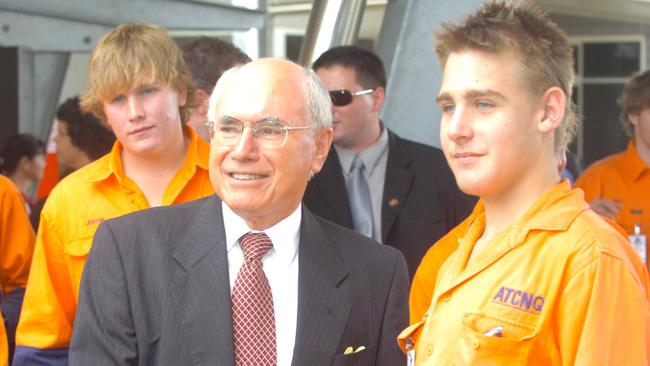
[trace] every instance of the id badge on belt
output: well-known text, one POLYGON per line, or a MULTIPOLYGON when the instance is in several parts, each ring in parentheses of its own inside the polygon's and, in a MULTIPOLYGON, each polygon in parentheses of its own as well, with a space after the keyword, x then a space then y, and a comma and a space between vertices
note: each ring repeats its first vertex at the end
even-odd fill
POLYGON ((641 234, 640 225, 634 224, 634 234, 628 237, 630 242, 633 246, 635 250, 639 255, 644 263, 647 263, 646 242, 646 235, 641 234))
POLYGON ((412 337, 409 337, 406 342, 405 347, 407 351, 407 366, 415 366, 415 349, 413 339, 412 337))

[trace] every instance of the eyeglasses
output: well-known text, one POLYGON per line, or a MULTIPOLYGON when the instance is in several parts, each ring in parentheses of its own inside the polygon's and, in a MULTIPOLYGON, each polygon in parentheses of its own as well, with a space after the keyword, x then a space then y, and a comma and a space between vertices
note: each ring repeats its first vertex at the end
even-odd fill
POLYGON ((356 92, 352 92, 346 89, 339 89, 330 91, 329 92, 332 103, 336 106, 345 106, 351 103, 354 96, 363 95, 372 93, 375 89, 367 89, 360 91, 356 92))
POLYGON ((302 126, 292 127, 288 126, 276 117, 265 118, 252 124, 246 125, 237 119, 225 116, 221 116, 216 122, 212 121, 207 122, 209 129, 211 139, 215 140, 216 144, 222 146, 229 146, 236 145, 239 141, 245 128, 251 128, 256 142, 264 148, 272 149, 281 147, 286 143, 288 132, 295 130, 306 130, 312 128, 311 126, 302 126))

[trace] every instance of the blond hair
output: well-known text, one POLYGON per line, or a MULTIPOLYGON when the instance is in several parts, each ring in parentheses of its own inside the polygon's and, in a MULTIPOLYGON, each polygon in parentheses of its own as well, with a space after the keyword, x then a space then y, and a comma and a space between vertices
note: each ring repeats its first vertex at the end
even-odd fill
POLYGON ((92 113, 105 122, 106 118, 103 108, 103 102, 125 92, 139 83, 158 81, 163 83, 180 93, 186 93, 186 102, 184 106, 179 107, 182 123, 186 122, 189 117, 189 108, 195 107, 199 104, 196 96, 196 88, 191 75, 184 62, 181 51, 163 28, 151 24, 129 22, 120 25, 102 37, 90 56, 88 75, 89 85, 81 100, 81 106, 84 111, 92 113))
POLYGON ((441 32, 436 34, 437 41, 436 52, 443 68, 451 53, 473 50, 490 53, 498 53, 513 52, 519 56, 519 64, 516 70, 532 97, 541 97, 550 87, 560 87, 568 99, 562 123, 555 131, 555 151, 563 151, 575 134, 577 119, 571 97, 575 77, 573 67, 573 54, 566 33, 546 17, 544 13, 529 1, 517 5, 493 1, 483 5, 476 13, 465 18, 464 22, 458 25, 444 23, 441 32))

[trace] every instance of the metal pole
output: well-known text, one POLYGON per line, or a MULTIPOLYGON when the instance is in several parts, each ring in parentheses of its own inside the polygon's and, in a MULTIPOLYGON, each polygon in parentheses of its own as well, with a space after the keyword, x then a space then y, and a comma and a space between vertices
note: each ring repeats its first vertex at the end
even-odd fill
POLYGON ((299 63, 303 65, 308 66, 322 53, 328 49, 335 46, 356 44, 362 19, 366 4, 366 0, 315 0, 313 4, 305 37, 303 41, 299 58, 299 63))

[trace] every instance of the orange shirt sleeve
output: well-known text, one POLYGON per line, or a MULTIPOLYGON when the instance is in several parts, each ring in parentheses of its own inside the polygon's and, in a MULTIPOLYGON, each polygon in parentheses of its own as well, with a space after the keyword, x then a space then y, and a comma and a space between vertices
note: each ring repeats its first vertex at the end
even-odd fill
POLYGON ((642 266, 642 272, 637 273, 621 259, 604 252, 587 264, 572 277, 565 289, 558 305, 558 316, 556 325, 563 365, 650 365, 650 305, 648 297, 648 274, 642 266), (628 352, 633 349, 639 352, 628 352), (629 333, 628 329, 636 329, 629 333), (611 303, 616 301, 616 307, 611 303))
MULTIPOLYGON (((25 208, 25 204, 19 191, 8 178, 0 175, 0 285, 4 295, 9 294, 17 288, 26 286, 33 252, 35 236, 25 208)), ((4 322, 0 322, 0 365, 8 365, 8 342, 4 322)))
MULTIPOLYGON (((413 324, 421 320, 428 309, 432 298, 439 270, 447 259, 459 246, 459 240, 465 233, 469 225, 474 219, 474 213, 449 232, 431 247, 429 249, 421 261, 415 274, 412 282, 409 297, 410 324, 413 324)), ((475 207, 474 212, 482 209, 482 203, 480 200, 475 207)))
POLYGON ((4 366, 8 365, 8 342, 6 332, 4 325, 4 322, 0 322, 0 366, 4 366))
POLYGON ((409 298, 410 324, 413 324, 422 319, 429 307, 432 298, 439 269, 445 261, 458 247, 458 242, 456 237, 449 238, 445 236, 429 249, 423 258, 417 270, 412 283, 409 298))
POLYGON ((29 278, 29 285, 27 286, 20 318, 16 334, 16 345, 40 348, 50 348, 67 347, 71 337, 76 305, 72 283, 66 262, 61 236, 52 225, 51 210, 50 206, 57 203, 57 197, 51 196, 43 210, 37 236, 32 268, 29 278))

